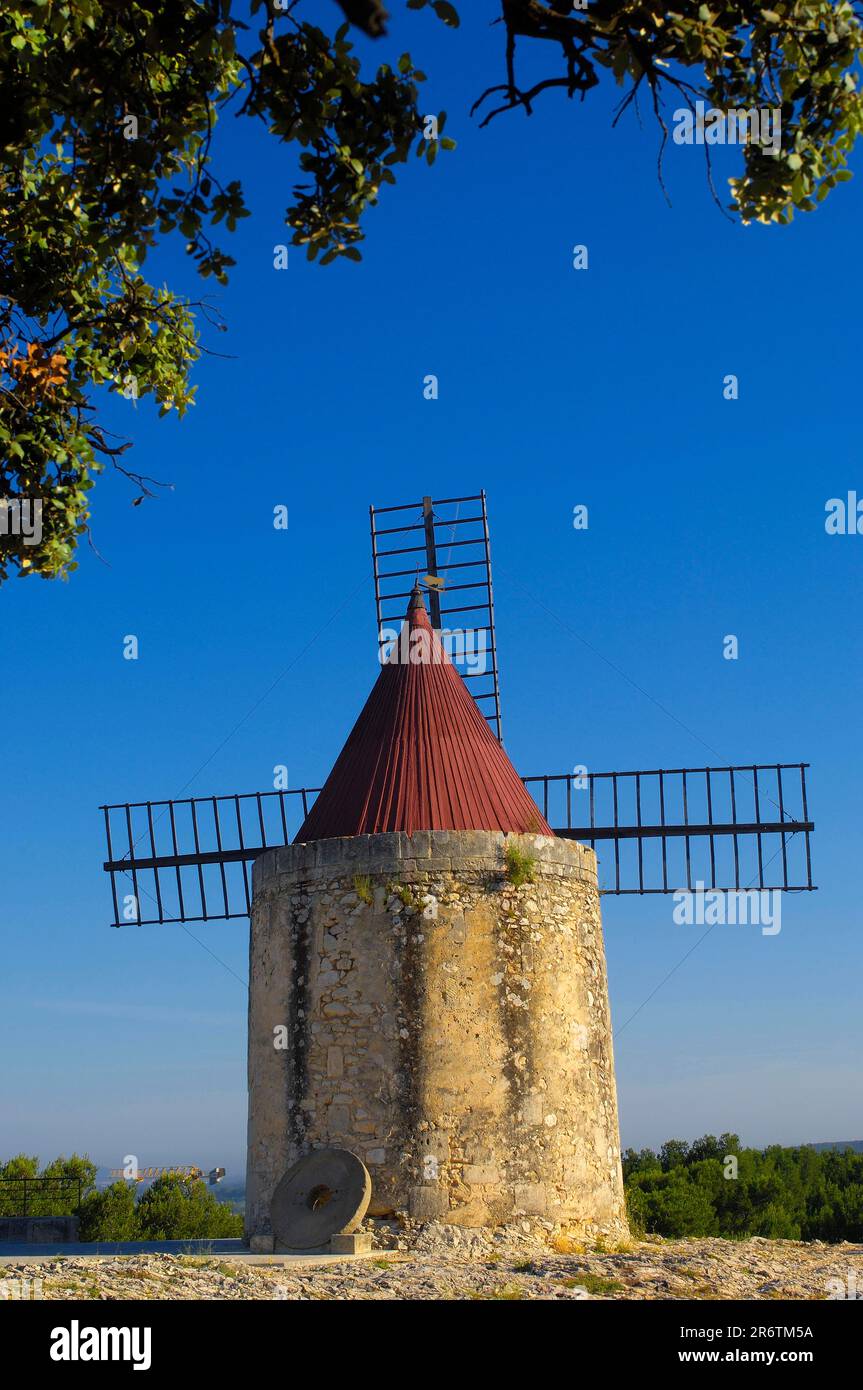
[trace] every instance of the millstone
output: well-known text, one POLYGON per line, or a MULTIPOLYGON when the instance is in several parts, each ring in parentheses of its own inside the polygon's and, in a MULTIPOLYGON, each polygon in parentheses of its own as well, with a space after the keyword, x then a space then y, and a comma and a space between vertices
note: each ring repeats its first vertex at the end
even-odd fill
POLYGON ((271 1202, 271 1222, 276 1245, 294 1249, 309 1249, 326 1245, 332 1235, 353 1233, 362 1221, 371 1199, 371 1179, 363 1162, 351 1152, 336 1148, 323 1148, 311 1151, 288 1169, 279 1182, 271 1202))

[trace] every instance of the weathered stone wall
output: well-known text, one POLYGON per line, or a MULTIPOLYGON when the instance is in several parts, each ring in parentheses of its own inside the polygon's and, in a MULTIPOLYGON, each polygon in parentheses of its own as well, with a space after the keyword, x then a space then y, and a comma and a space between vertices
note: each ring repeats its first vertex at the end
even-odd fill
POLYGON ((362 1156, 373 1177, 372 1215, 395 1211, 472 1226, 536 1215, 588 1233, 621 1233, 625 1227, 607 985, 594 853, 572 841, 484 832, 425 832, 326 840, 269 851, 255 860, 250 959, 247 1235, 268 1235, 270 1198, 283 1172, 308 1149, 333 1144, 362 1156), (534 858, 533 881, 515 888, 504 873, 507 844, 534 858))

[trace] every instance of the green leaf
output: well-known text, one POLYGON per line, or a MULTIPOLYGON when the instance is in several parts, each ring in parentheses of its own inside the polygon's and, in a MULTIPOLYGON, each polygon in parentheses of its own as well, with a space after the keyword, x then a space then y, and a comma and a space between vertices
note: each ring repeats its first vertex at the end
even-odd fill
POLYGON ((447 0, 433 0, 433 8, 438 17, 446 24, 451 27, 456 28, 460 27, 460 18, 454 6, 447 0))

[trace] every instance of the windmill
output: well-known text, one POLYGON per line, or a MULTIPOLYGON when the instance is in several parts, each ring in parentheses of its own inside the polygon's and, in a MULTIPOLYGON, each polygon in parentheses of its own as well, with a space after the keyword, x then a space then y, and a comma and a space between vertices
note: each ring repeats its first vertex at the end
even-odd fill
MULTIPOLYGON (((521 776, 524 784, 556 836, 581 841, 597 851, 600 861, 600 892, 611 895, 669 894, 679 892, 812 891, 813 886, 805 763, 770 763, 600 772, 583 769, 521 776)), ((250 865, 262 851, 290 844, 321 788, 304 788, 102 805, 115 927, 222 920, 248 916, 251 909, 250 865)), ((448 639, 447 651, 498 740, 503 736, 486 495, 473 495, 370 508, 373 583, 379 644, 397 642, 407 599, 418 579, 425 588, 432 627, 448 639)))

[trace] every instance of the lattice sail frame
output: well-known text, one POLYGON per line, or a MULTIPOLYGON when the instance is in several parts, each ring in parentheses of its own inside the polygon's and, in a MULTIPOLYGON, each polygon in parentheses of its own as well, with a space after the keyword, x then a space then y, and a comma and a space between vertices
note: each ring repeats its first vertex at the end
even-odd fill
POLYGON ((467 497, 436 499, 426 496, 420 502, 380 508, 370 507, 370 526, 378 639, 382 648, 389 639, 385 634, 399 633, 414 580, 423 581, 426 575, 444 580, 444 587, 426 586, 430 620, 434 629, 453 632, 457 638, 449 650, 473 697, 500 741, 502 734, 498 664, 486 495, 484 491, 467 497), (406 568, 389 569, 389 557, 411 555, 422 558, 406 568), (387 538, 421 536, 420 544, 393 545, 387 538), (458 593, 456 604, 447 603, 447 597, 458 593), (393 590, 387 581, 401 581, 393 590), (453 550, 458 550, 458 559, 451 560, 453 550), (384 527, 378 523, 381 517, 387 518, 384 527), (461 614, 482 616, 462 619, 461 614))
MULTIPOLYGON (((589 843, 600 856, 600 892, 614 895, 672 893, 682 890, 813 891, 806 777, 807 763, 613 772, 544 774, 522 778, 555 834, 589 843)), ((227 920, 248 915, 251 904, 250 864, 262 851, 292 842, 319 789, 302 789, 103 806, 115 926, 227 920)), ((501 716, 486 494, 369 508, 377 624, 382 645, 401 630, 407 598, 417 577, 425 580, 431 621, 439 631, 453 615, 479 614, 483 620, 462 620, 461 634, 487 656, 481 673, 453 651, 454 662, 467 681, 486 680, 470 691, 500 740, 501 716), (407 568, 388 569, 389 556, 420 556, 407 568), (383 537, 422 538, 419 544, 393 545, 383 537), (447 604, 445 596, 457 594, 472 601, 447 604)))
MULTIPOLYGON (((612 895, 673 893, 684 889, 813 891, 806 773, 807 763, 528 776, 522 779, 557 835, 590 844, 600 855, 600 891, 612 895), (761 815, 766 803, 778 813, 768 820, 761 815)), ((250 864, 263 850, 290 844, 319 789, 302 789, 103 806, 114 913, 113 926, 224 920, 248 916, 251 904, 250 864)))
POLYGON ((582 841, 597 850, 600 860, 600 885, 602 893, 625 894, 673 893, 685 889, 736 891, 750 889, 788 891, 813 891, 810 836, 815 824, 809 819, 805 763, 666 769, 529 777, 522 779, 557 835, 582 841), (613 842, 613 864, 604 863, 603 845, 613 842), (789 814, 789 803, 800 813, 789 814), (778 860, 775 873, 766 872, 778 860))

